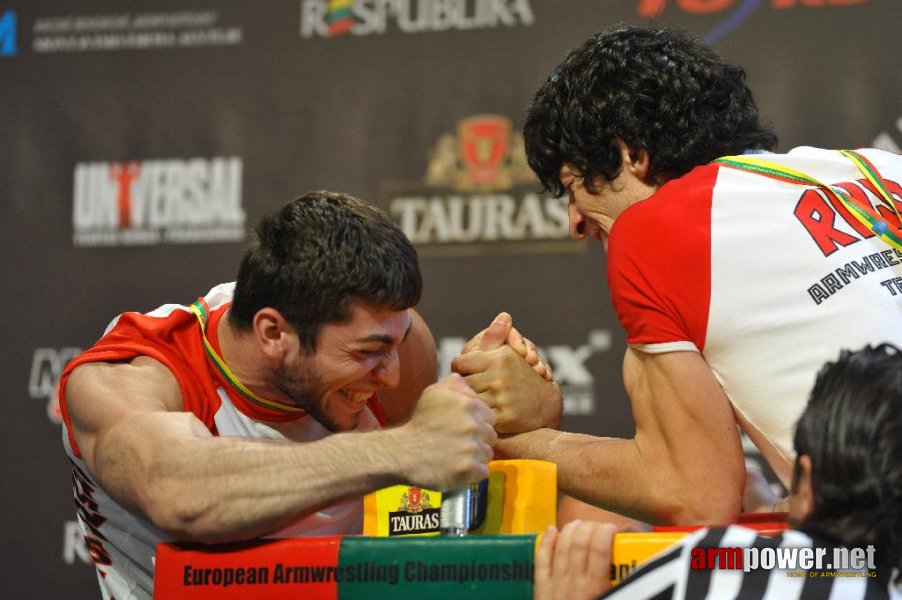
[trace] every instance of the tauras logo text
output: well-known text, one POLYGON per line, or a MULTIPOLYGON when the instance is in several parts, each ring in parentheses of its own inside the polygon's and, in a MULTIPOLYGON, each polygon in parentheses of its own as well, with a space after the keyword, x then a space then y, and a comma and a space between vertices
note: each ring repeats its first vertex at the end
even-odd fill
POLYGON ((438 244, 539 239, 559 239, 567 234, 568 228, 567 198, 541 197, 534 193, 527 193, 518 199, 510 194, 489 193, 485 194, 438 196, 408 196, 391 199, 389 210, 406 235, 414 244, 438 244))
POLYGON ((459 120, 454 133, 446 132, 440 135, 431 149, 425 174, 421 181, 395 182, 384 187, 389 213, 410 240, 420 248, 445 254, 454 253, 474 254, 489 251, 515 251, 541 246, 544 251, 555 246, 559 251, 574 251, 577 246, 568 241, 568 198, 555 198, 536 193, 540 186, 528 164, 523 137, 513 131, 511 120, 504 115, 478 114, 459 120))
POLYGON ((432 532, 439 530, 439 525, 440 513, 439 509, 427 509, 419 513, 395 512, 389 513, 389 536, 404 534, 432 532))

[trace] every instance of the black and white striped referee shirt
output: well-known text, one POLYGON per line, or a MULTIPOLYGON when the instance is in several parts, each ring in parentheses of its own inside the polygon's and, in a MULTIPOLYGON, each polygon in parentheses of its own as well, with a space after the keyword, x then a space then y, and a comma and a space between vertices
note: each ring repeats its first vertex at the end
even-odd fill
POLYGON ((799 531, 789 530, 771 538, 759 535, 753 530, 736 525, 725 528, 706 528, 693 533, 640 566, 621 583, 602 596, 605 600, 701 600, 705 599, 778 600, 872 600, 883 599, 902 600, 902 577, 896 577, 898 585, 887 585, 887 577, 879 577, 867 569, 832 568, 834 547, 818 543, 799 531), (825 558, 821 569, 750 568, 749 562, 745 561, 745 567, 698 569, 698 558, 709 553, 698 548, 752 549, 755 556, 766 554, 773 558, 778 548, 821 548, 825 558), (697 561, 693 569, 693 556, 697 561))

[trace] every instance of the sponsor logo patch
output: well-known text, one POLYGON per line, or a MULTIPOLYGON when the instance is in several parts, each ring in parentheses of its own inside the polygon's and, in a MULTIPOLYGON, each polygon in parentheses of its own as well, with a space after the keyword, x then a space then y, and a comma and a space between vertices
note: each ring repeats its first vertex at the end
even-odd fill
POLYGON ((442 134, 432 148, 424 178, 413 182, 384 182, 382 192, 383 201, 392 217, 423 255, 462 255, 537 251, 548 252, 582 252, 585 247, 570 240, 568 230, 567 198, 553 198, 539 193, 540 185, 528 165, 522 136, 513 132, 510 119, 502 115, 485 114, 469 117, 458 122, 455 132, 442 134))
POLYGON ((440 509, 432 506, 428 490, 414 486, 401 493, 398 510, 389 512, 389 536, 404 535, 438 532, 440 521, 440 509))
POLYGON ((59 387, 59 379, 68 362, 80 354, 83 349, 76 347, 67 347, 63 348, 36 348, 34 352, 29 379, 29 396, 33 399, 46 401, 46 410, 48 419, 52 422, 58 424, 62 423, 58 397, 59 387))
POLYGON ((75 247, 237 242, 244 241, 246 216, 242 203, 242 159, 235 157, 200 158, 136 161, 110 163, 104 162, 80 163, 75 166, 73 200, 73 243, 75 247))
POLYGON ((349 34, 354 36, 381 35, 395 31, 404 34, 439 32, 457 30, 490 29, 533 25, 535 19, 530 0, 300 0, 300 38, 307 39, 316 37, 332 38, 349 34))

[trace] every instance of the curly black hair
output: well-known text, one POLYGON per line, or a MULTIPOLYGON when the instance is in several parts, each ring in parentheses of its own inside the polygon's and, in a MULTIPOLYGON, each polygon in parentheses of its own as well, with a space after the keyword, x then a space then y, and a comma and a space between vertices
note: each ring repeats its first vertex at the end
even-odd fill
POLYGON ((318 191, 305 194, 262 219, 257 227, 255 239, 243 258, 238 274, 229 321, 239 330, 250 329, 255 314, 263 307, 276 308, 297 331, 304 349, 313 353, 321 325, 347 320, 353 300, 361 300, 373 307, 400 310, 415 306, 421 297, 422 281, 415 249, 402 231, 381 211, 347 194, 325 191, 318 191))
POLYGON ((620 25, 595 34, 579 48, 569 52, 536 93, 527 112, 524 133, 528 161, 546 190, 560 196, 566 193, 558 178, 563 163, 571 163, 592 193, 598 177, 611 182, 621 172, 622 160, 618 140, 627 146, 634 160, 642 149, 649 154, 649 176, 678 177, 721 156, 738 154, 750 149, 771 150, 778 141, 772 130, 762 125, 742 68, 727 63, 689 32, 675 29, 649 29, 620 25))
MULTIPOLYGON (((797 424, 794 443, 797 454, 810 456, 814 509, 797 527, 817 537, 850 547, 875 546, 877 563, 884 567, 902 569, 902 349, 887 343, 874 347, 868 346, 855 352, 843 351, 837 361, 826 364, 819 373, 807 407, 797 424)), ((797 458, 794 485, 801 469, 797 458)))

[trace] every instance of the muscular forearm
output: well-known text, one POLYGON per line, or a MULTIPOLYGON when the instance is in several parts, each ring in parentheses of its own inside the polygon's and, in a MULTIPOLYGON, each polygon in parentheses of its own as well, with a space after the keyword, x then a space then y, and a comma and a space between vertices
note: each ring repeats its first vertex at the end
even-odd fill
POLYGON ((424 389, 412 417, 401 427, 360 433, 339 433, 308 443, 215 437, 195 415, 175 409, 182 396, 176 381, 166 368, 150 359, 137 359, 127 364, 108 364, 73 372, 67 391, 72 430, 79 453, 93 479, 125 509, 140 514, 176 539, 214 543, 248 539, 275 531, 317 508, 391 484, 405 482, 439 490, 457 489, 485 478, 495 436, 495 415, 456 374, 424 389))
POLYGON ((495 447, 496 458, 528 458, 552 461, 558 465, 558 484, 561 491, 589 503, 648 522, 667 524, 694 524, 730 522, 737 516, 739 508, 735 494, 714 482, 699 483, 688 475, 684 476, 672 462, 643 449, 642 444, 635 439, 604 438, 581 434, 542 429, 499 440, 495 447))
POLYGON ((102 483, 118 499, 133 499, 131 508, 137 509, 155 524, 178 540, 214 543, 248 539, 276 531, 311 510, 339 499, 358 495, 403 479, 405 468, 398 452, 397 429, 356 434, 337 434, 316 442, 302 444, 284 441, 267 441, 232 438, 200 437, 195 440, 179 440, 168 447, 158 446, 151 452, 136 448, 143 456, 104 454, 116 457, 97 465, 102 483), (142 464, 141 475, 121 473, 123 469, 133 469, 142 464))

